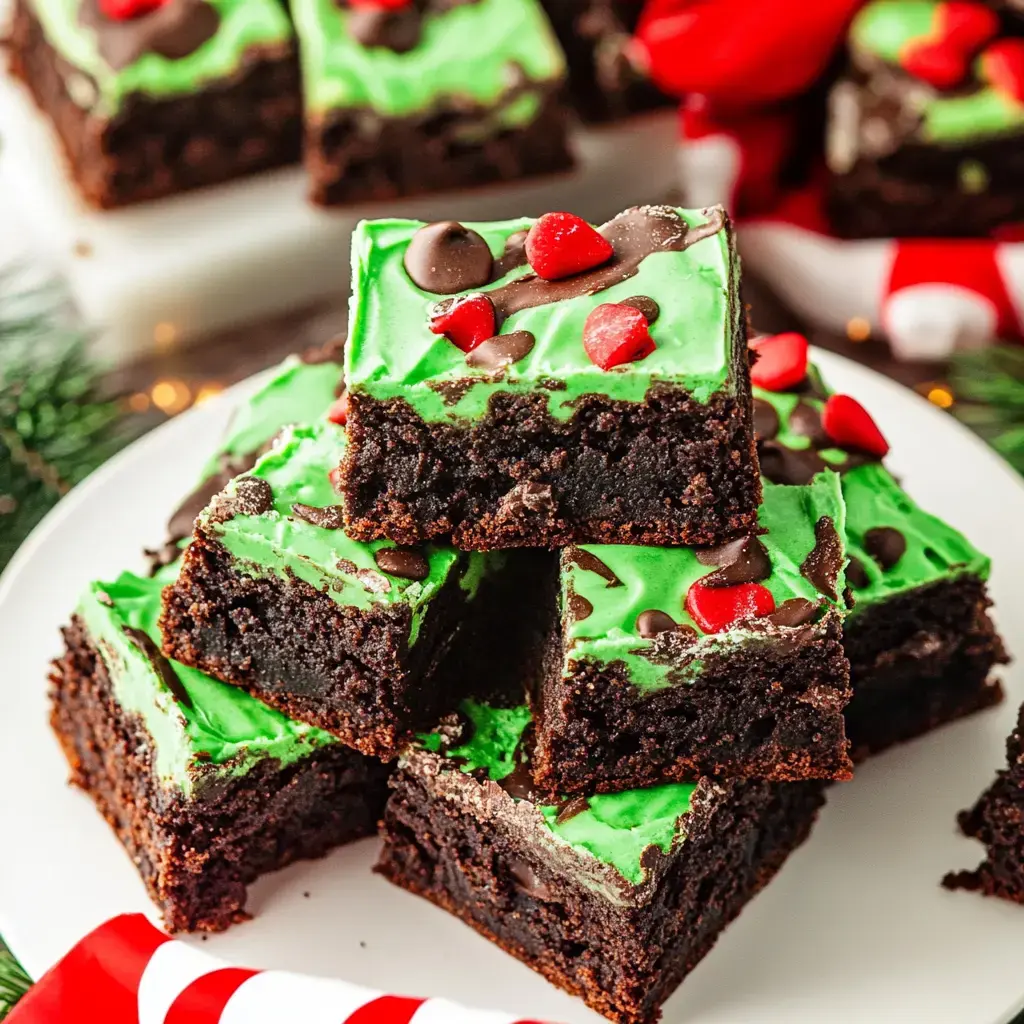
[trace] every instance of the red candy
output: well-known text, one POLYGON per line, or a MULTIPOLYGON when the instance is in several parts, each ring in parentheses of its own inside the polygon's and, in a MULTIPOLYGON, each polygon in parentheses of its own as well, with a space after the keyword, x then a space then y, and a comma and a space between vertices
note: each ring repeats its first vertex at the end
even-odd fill
POLYGON ((711 634, 720 632, 743 620, 768 615, 775 611, 775 602, 771 592, 764 586, 755 582, 715 588, 704 586, 699 579, 691 585, 688 591, 685 604, 686 611, 703 632, 711 634))
POLYGON ((595 308, 588 316, 584 326, 583 345, 591 361, 604 370, 629 362, 643 359, 655 350, 655 344, 649 333, 648 321, 642 312, 630 306, 608 303, 595 308))
POLYGON ((343 483, 340 466, 336 466, 328 472, 328 478, 334 490, 339 494, 343 492, 343 483))
POLYGON ((840 448, 862 451, 881 459, 889 453, 890 446, 870 415, 859 402, 847 395, 837 394, 830 397, 827 401, 822 412, 821 420, 823 429, 830 439, 840 448))
POLYGON ((340 425, 345 425, 347 421, 348 409, 348 396, 346 392, 338 398, 332 405, 328 411, 327 418, 330 422, 340 425))
POLYGON ((107 17, 113 20, 127 20, 148 14, 164 5, 169 0, 98 0, 100 11, 107 17))
POLYGON ((449 303, 442 303, 435 311, 431 318, 429 328, 434 334, 442 334, 464 352, 469 352, 485 341, 497 334, 496 316, 493 304, 482 292, 458 298, 449 303))
POLYGON ((937 12, 939 37, 966 52, 974 52, 998 33, 1000 26, 998 17, 994 11, 975 2, 964 2, 964 0, 950 0, 939 5, 937 12))
POLYGON ((563 212, 554 212, 543 215, 531 228, 526 238, 525 247, 529 264, 540 278, 549 281, 565 278, 594 268, 608 261, 615 254, 612 245, 588 223, 575 215, 563 212))
POLYGON ((412 0, 349 0, 349 7, 353 8, 387 10, 399 10, 411 5, 412 0))
POLYGON ((1017 103, 1024 104, 1024 39, 1001 39, 988 47, 981 56, 981 70, 986 80, 999 92, 1017 103))
POLYGON ((968 57, 958 48, 949 43, 927 41, 907 47, 901 56, 901 65, 907 72, 940 90, 951 89, 960 83, 966 75, 968 66, 968 57))
POLYGON ((808 363, 808 340, 802 335, 794 331, 776 335, 758 338, 750 342, 749 347, 759 355, 751 369, 751 381, 757 387, 773 392, 784 391, 800 384, 806 378, 808 363))

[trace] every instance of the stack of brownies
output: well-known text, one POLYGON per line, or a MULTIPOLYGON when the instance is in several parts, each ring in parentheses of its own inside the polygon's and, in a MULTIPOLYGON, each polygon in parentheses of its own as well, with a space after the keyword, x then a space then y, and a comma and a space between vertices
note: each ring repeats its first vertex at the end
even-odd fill
POLYGON ((798 334, 748 340, 732 233, 724 211, 640 207, 596 228, 567 213, 481 225, 382 220, 361 224, 353 241, 354 290, 343 372, 332 351, 289 361, 239 414, 201 484, 176 513, 151 579, 128 575, 89 587, 65 635, 67 648, 53 675, 53 720, 78 784, 90 792, 129 850, 171 928, 217 930, 244 916, 245 886, 262 872, 370 832, 384 804, 380 874, 445 909, 614 1021, 647 1023, 726 926, 808 835, 830 781, 850 778, 855 760, 1000 699, 988 672, 1004 653, 986 611, 988 562, 960 534, 918 508, 881 464, 889 446, 856 400, 828 392, 798 334))

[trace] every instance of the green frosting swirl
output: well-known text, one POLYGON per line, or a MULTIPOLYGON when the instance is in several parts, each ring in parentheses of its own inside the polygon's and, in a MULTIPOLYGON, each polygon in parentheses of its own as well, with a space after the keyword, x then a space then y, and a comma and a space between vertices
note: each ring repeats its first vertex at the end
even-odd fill
MULTIPOLYGON (((618 793, 591 796, 585 809, 561 823, 557 821, 562 804, 537 805, 545 825, 556 839, 582 854, 612 866, 631 884, 640 885, 646 876, 643 860, 645 851, 653 847, 666 854, 686 837, 682 820, 690 810, 692 794, 697 786, 692 783, 672 783, 618 793)), ((485 773, 490 781, 499 782, 508 777, 516 766, 517 751, 522 736, 532 717, 526 705, 507 709, 466 700, 460 709, 472 724, 472 731, 462 742, 446 749, 442 735, 434 733, 418 738, 425 748, 458 761, 458 769, 466 773, 485 773)))
MULTIPOLYGON (((613 572, 622 585, 612 586, 602 575, 576 564, 569 552, 563 553, 560 577, 562 608, 569 608, 571 593, 586 599, 594 609, 588 617, 565 625, 566 647, 564 673, 571 674, 575 663, 587 658, 602 664, 622 662, 634 684, 645 690, 654 690, 692 680, 702 672, 702 659, 713 651, 721 651, 765 636, 741 624, 721 634, 701 635, 683 658, 673 658, 670 665, 651 660, 655 642, 641 637, 636 626, 637 617, 645 610, 662 611, 678 623, 700 630, 685 609, 686 594, 693 583, 715 570, 699 561, 692 548, 660 548, 623 545, 581 545, 579 549, 595 556, 613 572)), ((767 532, 760 538, 771 559, 772 573, 762 584, 770 590, 777 606, 795 597, 817 602, 826 600, 799 569, 815 545, 815 525, 820 517, 830 517, 842 537, 845 515, 838 476, 832 472, 821 473, 807 486, 781 486, 765 481, 759 523, 767 532)), ((836 591, 841 594, 845 583, 841 572, 836 591)))
POLYGON ((117 701, 127 713, 140 715, 150 736, 156 772, 162 782, 190 797, 211 778, 242 775, 262 759, 273 758, 282 765, 290 764, 319 747, 336 742, 327 732, 292 721, 235 687, 222 684, 196 670, 174 662, 169 663, 191 703, 189 707, 176 698, 147 654, 124 631, 126 627, 142 630, 159 646, 162 641, 157 625, 161 609, 161 590, 176 579, 180 563, 175 564, 146 579, 125 572, 113 582, 90 584, 76 608, 108 672, 117 701))
MULTIPOLYGON (((412 51, 400 54, 384 47, 364 47, 353 38, 347 25, 350 14, 333 0, 292 0, 291 8, 299 39, 307 108, 316 112, 345 108, 367 108, 391 118, 419 113, 455 100, 471 100, 482 106, 496 107, 516 84, 512 71, 518 68, 530 83, 557 84, 565 73, 565 60, 538 0, 482 0, 458 5, 445 12, 425 15, 421 39, 412 51)), ((523 95, 531 101, 503 108, 501 126, 531 121, 540 107, 535 96, 523 95)))
POLYGON ((280 0, 205 0, 218 10, 220 25, 215 35, 187 56, 175 61, 150 52, 127 67, 115 72, 99 54, 95 32, 79 22, 80 0, 30 0, 49 43, 70 65, 89 76, 96 86, 96 99, 88 107, 97 114, 109 115, 117 111, 128 96, 134 93, 160 98, 197 92, 208 84, 228 78, 237 72, 249 49, 289 44, 293 37, 290 21, 280 0))
MULTIPOLYGON (((536 338, 532 351, 497 379, 486 370, 468 368, 464 353, 449 341, 428 331, 428 310, 441 297, 422 290, 411 281, 402 263, 406 249, 422 222, 406 220, 379 220, 360 223, 353 236, 353 295, 344 375, 350 392, 382 400, 404 398, 425 421, 479 419, 487 412, 489 399, 497 393, 538 393, 546 396, 551 416, 568 421, 578 398, 594 393, 625 401, 642 402, 652 384, 665 383, 687 388, 698 402, 731 385, 730 368, 733 342, 731 298, 735 293, 737 268, 731 259, 726 231, 720 231, 679 252, 658 252, 644 259, 636 276, 597 293, 516 312, 503 323, 501 332, 529 331, 536 338), (590 361, 582 345, 584 322, 591 311, 602 303, 613 303, 637 295, 648 295, 660 304, 660 315, 650 329, 657 349, 644 359, 606 372, 590 361), (440 389, 453 383, 466 390, 455 404, 447 405, 440 389)), ((503 253, 507 237, 530 228, 532 219, 524 219, 468 226, 483 235, 496 259, 503 253)), ((525 265, 480 290, 485 292, 531 272, 525 265)), ((678 210, 688 225, 704 224, 707 219, 701 212, 678 210)))

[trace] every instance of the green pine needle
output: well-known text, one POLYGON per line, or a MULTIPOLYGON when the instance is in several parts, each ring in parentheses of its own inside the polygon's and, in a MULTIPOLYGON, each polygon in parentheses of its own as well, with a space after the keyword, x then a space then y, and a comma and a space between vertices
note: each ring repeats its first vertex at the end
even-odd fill
POLYGON ((20 965, 0 942, 0 1020, 2 1020, 29 989, 31 982, 28 976, 20 965))
POLYGON ((1024 345, 1000 345, 976 351, 963 353, 955 357, 951 365, 950 381, 956 400, 953 410, 958 419, 981 436, 1018 471, 1024 472, 1024 345))

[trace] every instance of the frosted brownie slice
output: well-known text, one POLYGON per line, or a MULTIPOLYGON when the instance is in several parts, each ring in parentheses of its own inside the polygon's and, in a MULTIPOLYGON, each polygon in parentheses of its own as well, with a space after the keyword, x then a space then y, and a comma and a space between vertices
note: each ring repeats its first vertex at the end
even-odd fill
POLYGON ((724 928, 776 873, 791 852, 807 838, 823 799, 822 783, 702 780, 566 801, 543 801, 529 789, 529 710, 466 703, 460 718, 403 754, 383 821, 384 846, 377 870, 394 883, 432 901, 606 1017, 624 1024, 651 1024, 660 1017, 662 1004, 711 948, 724 928))
POLYGON ((66 652, 55 662, 51 679, 51 722, 71 766, 71 781, 90 795, 130 855, 171 931, 217 931, 245 918, 246 886, 259 876, 300 858, 321 856, 335 846, 372 833, 383 802, 387 768, 347 748, 321 730, 292 721, 237 688, 226 686, 161 655, 157 625, 163 586, 174 579, 178 566, 169 566, 150 579, 123 573, 116 581, 89 585, 64 633, 66 652))
POLYGON ((566 213, 487 224, 382 220, 362 223, 353 239, 353 301, 346 361, 349 448, 342 472, 347 532, 364 541, 385 537, 407 544, 449 535, 460 548, 555 547, 573 543, 712 544, 752 529, 760 494, 752 434, 745 319, 738 293, 738 264, 728 220, 720 208, 702 212, 643 206, 620 214, 597 229, 566 213))

